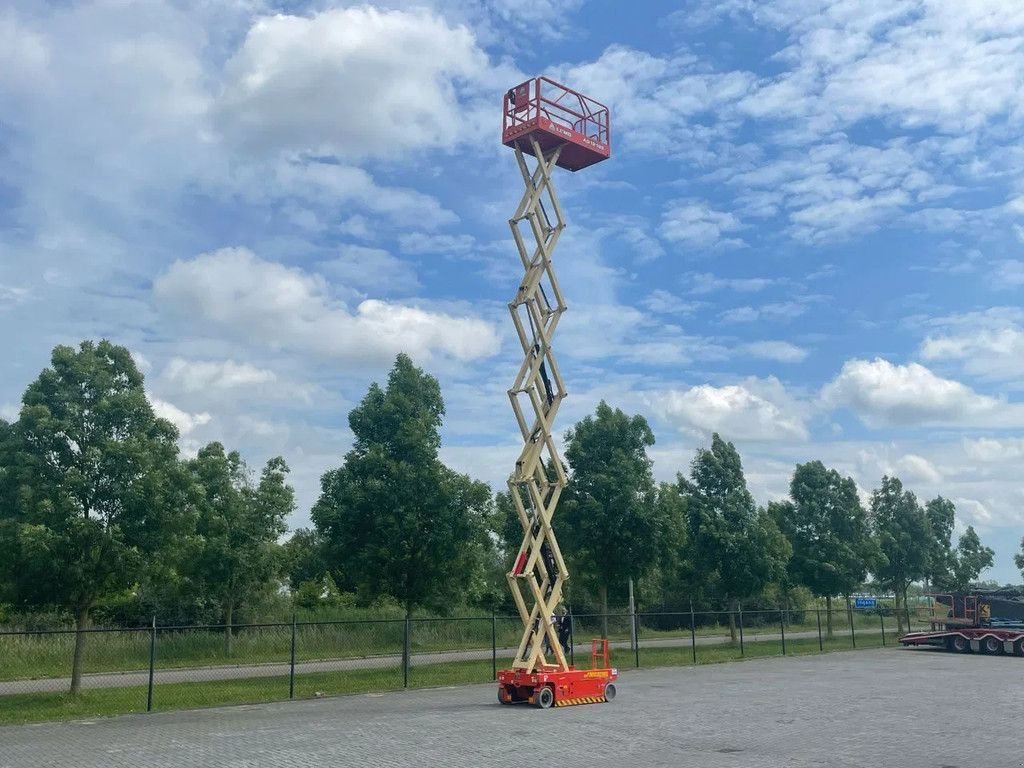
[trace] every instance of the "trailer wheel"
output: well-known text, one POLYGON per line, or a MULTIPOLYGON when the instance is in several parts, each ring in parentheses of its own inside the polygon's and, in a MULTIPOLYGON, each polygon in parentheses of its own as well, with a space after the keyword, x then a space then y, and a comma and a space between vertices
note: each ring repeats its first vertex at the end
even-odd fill
POLYGON ((998 655, 1002 653, 1003 645, 999 639, 993 636, 987 636, 981 640, 980 645, 983 653, 991 655, 998 655))
POLYGON ((535 695, 536 706, 543 709, 550 708, 554 701, 554 695, 551 687, 545 686, 539 690, 535 695))
POLYGON ((613 682, 609 682, 605 684, 604 691, 604 696, 606 701, 609 702, 613 701, 616 695, 616 688, 613 682))
POLYGON ((1024 656, 1024 638, 1021 638, 1014 643, 1014 651, 1016 655, 1020 656, 1024 656))
POLYGON ((947 639, 947 648, 952 651, 960 653, 965 653, 970 652, 970 644, 968 640, 962 636, 958 635, 954 635, 947 639))

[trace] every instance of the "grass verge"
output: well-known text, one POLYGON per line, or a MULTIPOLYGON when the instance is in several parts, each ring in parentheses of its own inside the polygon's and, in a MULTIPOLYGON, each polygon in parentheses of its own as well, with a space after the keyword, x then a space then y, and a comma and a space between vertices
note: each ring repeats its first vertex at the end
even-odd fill
MULTIPOLYGON (((147 689, 144 685, 122 688, 86 690, 77 699, 62 693, 19 694, 0 697, 0 723, 4 725, 140 713, 146 712, 147 689)), ((263 703, 286 700, 289 694, 289 680, 286 676, 233 680, 159 684, 154 687, 153 711, 161 711, 230 705, 263 703)), ((397 690, 404 686, 400 667, 390 666, 385 668, 303 674, 295 675, 294 694, 296 699, 397 690)), ((408 681, 410 689, 491 682, 492 677, 491 660, 445 662, 411 667, 408 681)), ((742 648, 726 644, 697 646, 697 664, 709 664, 782 655, 781 642, 748 642, 742 648)), ((691 646, 640 648, 640 668, 649 668, 693 665, 691 646)), ((786 655, 818 654, 819 647, 817 638, 786 640, 786 655)), ((622 672, 636 668, 636 654, 618 650, 612 661, 622 672)), ((852 649, 850 638, 836 638, 823 644, 825 652, 852 649)), ((858 638, 857 649, 881 647, 881 635, 858 638)), ((498 659, 499 669, 510 664, 508 659, 498 659)), ((576 658, 581 667, 590 660, 576 658)))

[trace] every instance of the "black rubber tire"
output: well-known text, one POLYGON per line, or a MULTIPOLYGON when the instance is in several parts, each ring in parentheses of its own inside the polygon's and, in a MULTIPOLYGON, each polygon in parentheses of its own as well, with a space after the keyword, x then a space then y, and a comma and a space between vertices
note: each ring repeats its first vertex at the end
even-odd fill
POLYGON ((535 702, 536 706, 542 709, 550 708, 554 702, 554 694, 552 688, 546 685, 535 694, 535 702))
POLYGON ((605 700, 609 702, 613 701, 615 697, 617 692, 614 683, 610 682, 605 684, 604 690, 604 694, 605 700))
POLYGON ((1015 655, 1020 656, 1024 656, 1024 639, 1019 639, 1014 644, 1014 651, 1015 655))
POLYGON ((947 647, 953 652, 966 653, 970 652, 970 642, 961 636, 953 636, 948 639, 948 643, 947 647))
POLYGON ((984 638, 980 642, 980 646, 982 653, 990 655, 1000 655, 1003 651, 1003 643, 995 637, 989 636, 984 638))
POLYGON ((500 704, 506 705, 510 705, 512 702, 511 694, 503 687, 499 687, 498 692, 498 700, 500 704))

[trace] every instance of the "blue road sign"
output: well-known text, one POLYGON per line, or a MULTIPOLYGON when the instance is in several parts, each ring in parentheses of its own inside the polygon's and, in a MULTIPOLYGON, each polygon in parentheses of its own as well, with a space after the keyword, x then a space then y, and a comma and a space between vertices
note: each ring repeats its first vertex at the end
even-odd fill
POLYGON ((855 608, 860 609, 875 608, 877 605, 877 598, 871 597, 857 597, 855 600, 855 608))

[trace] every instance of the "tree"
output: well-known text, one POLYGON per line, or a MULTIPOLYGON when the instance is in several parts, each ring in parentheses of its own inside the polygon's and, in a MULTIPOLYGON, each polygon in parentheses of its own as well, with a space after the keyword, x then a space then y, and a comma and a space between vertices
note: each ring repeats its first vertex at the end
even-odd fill
POLYGON ((144 390, 143 379, 127 349, 107 342, 82 342, 77 351, 62 345, 54 348, 50 364, 26 390, 19 419, 8 431, 8 439, 15 441, 14 460, 7 463, 5 483, 14 488, 15 501, 0 506, 10 599, 24 607, 53 606, 73 613, 76 629, 71 686, 73 695, 80 691, 83 652, 92 609, 99 599, 125 591, 138 581, 145 564, 188 526, 188 485, 177 461, 176 430, 169 422, 155 417, 144 390))
POLYGON ((941 590, 951 589, 953 586, 956 557, 951 541, 955 523, 955 505, 951 501, 940 496, 927 502, 925 510, 931 533, 928 557, 928 568, 925 576, 934 587, 941 590))
POLYGON ((415 366, 407 354, 399 354, 384 389, 375 383, 348 418, 355 440, 341 467, 323 474, 321 495, 312 511, 313 522, 324 539, 330 564, 339 584, 354 588, 363 603, 385 594, 398 599, 408 614, 423 605, 446 611, 470 589, 476 578, 482 539, 486 537, 485 523, 491 514, 491 494, 488 486, 449 470, 437 459, 444 408, 438 381, 415 366))
POLYGON ((196 458, 187 463, 194 481, 202 491, 195 537, 188 548, 188 556, 183 568, 194 590, 209 596, 220 606, 224 626, 224 654, 231 656, 234 613, 277 575, 284 562, 276 540, 286 531, 285 519, 294 510, 294 494, 286 479, 289 469, 280 456, 268 461, 257 485, 253 486, 249 473, 238 452, 226 453, 222 444, 213 442, 201 449, 196 458))
POLYGON ((882 555, 876 575, 880 584, 894 590, 900 632, 902 633, 904 617, 899 608, 907 609, 907 592, 911 582, 924 577, 928 571, 929 562, 928 557, 933 542, 931 526, 925 513, 912 492, 904 490, 899 478, 885 476, 882 480, 881 487, 873 492, 870 509, 875 533, 882 555))
POLYGON ((953 588, 957 591, 965 591, 976 581, 982 571, 992 566, 994 561, 994 550, 982 544, 973 526, 969 526, 958 541, 953 572, 953 588))
MULTIPOLYGON (((714 433, 710 449, 699 448, 692 462, 690 479, 678 476, 679 490, 687 500, 687 529, 692 563, 699 577, 735 610, 740 600, 757 595, 769 584, 783 575, 791 550, 788 543, 766 511, 758 510, 747 488, 739 455, 734 446, 714 433)), ((734 614, 730 613, 731 639, 736 640, 734 614)))
POLYGON ((565 455, 573 473, 553 522, 562 551, 573 564, 580 579, 596 588, 601 607, 603 635, 607 637, 608 590, 613 584, 624 588, 629 578, 638 580, 648 573, 658 560, 658 524, 655 488, 646 449, 655 442, 653 433, 643 416, 630 416, 602 401, 593 416, 587 416, 566 433, 565 455))
POLYGON ((1014 556, 1014 561, 1016 566, 1021 572, 1024 577, 1024 538, 1022 538, 1019 551, 1014 556))
POLYGON ((864 581, 874 554, 866 513, 859 500, 855 482, 850 478, 842 478, 836 470, 827 468, 819 460, 796 466, 790 485, 791 501, 769 504, 771 515, 792 546, 792 555, 787 568, 791 580, 806 587, 815 595, 826 599, 828 637, 833 635, 831 600, 834 595, 849 595, 864 581))
POLYGON ((320 581, 329 571, 323 538, 315 529, 301 528, 296 530, 283 546, 285 563, 284 572, 288 580, 290 588, 295 592, 303 583, 320 581))

